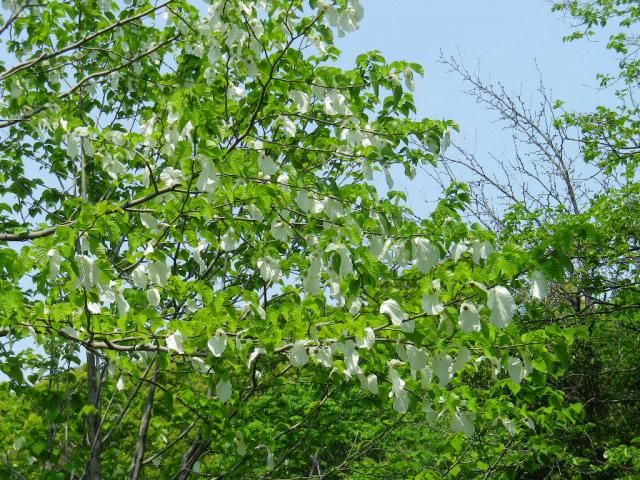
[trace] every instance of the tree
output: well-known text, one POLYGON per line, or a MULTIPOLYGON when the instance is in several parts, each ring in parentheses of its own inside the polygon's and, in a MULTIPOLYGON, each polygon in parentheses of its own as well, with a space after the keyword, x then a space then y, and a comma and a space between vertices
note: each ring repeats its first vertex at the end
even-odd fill
MULTIPOLYGON (((344 475, 357 462, 370 468, 384 457, 372 445, 403 431, 402 446, 421 439, 408 420, 431 426, 442 456, 422 475, 495 475, 514 439, 572 419, 578 407, 560 408, 562 397, 546 380, 561 374, 572 332, 543 328, 520 334, 514 288, 531 283, 527 274, 546 258, 517 248, 500 251, 492 233, 461 220, 470 195, 466 186, 453 183, 429 218, 419 219, 405 206, 403 193, 393 189, 393 176, 402 170, 412 178, 418 166, 436 163, 454 123, 414 118, 413 77, 423 71, 416 63, 386 60, 376 51, 360 55, 352 69, 339 69, 334 37, 355 30, 364 13, 358 0, 215 1, 208 7, 184 0, 116 2, 92 0, 38 4, 4 1, 1 119, 0 289, 1 367, 7 379, 1 386, 3 409, 2 474, 19 478, 188 478, 193 472, 218 478, 344 475), (480 444, 476 451, 464 447, 465 436, 480 444), (368 424, 362 439, 357 429, 368 424)), ((533 276, 534 295, 541 299, 545 278, 533 276)))
POLYGON ((483 157, 457 148, 440 161, 440 168, 434 174, 444 185, 453 180, 469 182, 473 195, 469 213, 481 223, 498 232, 499 244, 525 245, 532 254, 545 251, 555 262, 555 268, 543 271, 549 280, 549 294, 543 308, 522 319, 522 328, 538 329, 543 325, 570 328, 579 335, 568 352, 569 362, 565 375, 553 383, 564 392, 566 401, 579 403, 584 407, 576 423, 560 426, 546 438, 547 449, 551 454, 539 475, 551 478, 635 478, 640 470, 638 451, 639 386, 637 380, 638 307, 640 303, 637 288, 638 211, 637 156, 638 109, 634 100, 637 95, 637 38, 630 30, 638 21, 636 2, 602 0, 594 2, 560 2, 554 8, 565 12, 578 28, 567 40, 599 35, 598 28, 617 21, 618 25, 608 39, 608 47, 620 54, 619 71, 599 76, 603 88, 616 88, 617 104, 599 107, 593 112, 568 112, 562 101, 554 100, 541 82, 537 101, 533 105, 499 85, 489 84, 454 59, 443 59, 470 87, 470 94, 489 108, 514 136, 514 158, 492 158, 497 168, 486 167, 483 157))

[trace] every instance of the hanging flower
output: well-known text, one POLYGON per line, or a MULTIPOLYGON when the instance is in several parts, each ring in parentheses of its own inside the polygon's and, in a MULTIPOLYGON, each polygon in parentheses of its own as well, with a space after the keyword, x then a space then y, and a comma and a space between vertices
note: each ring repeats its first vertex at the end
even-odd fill
POLYGON ((60 266, 62 261, 62 258, 59 253, 56 249, 51 249, 46 253, 49 258, 49 275, 48 277, 50 281, 53 281, 57 276, 60 270, 60 266))
POLYGON ((221 403, 227 403, 231 399, 232 393, 232 385, 230 381, 222 379, 218 382, 215 387, 216 395, 221 403))
POLYGON ((303 114, 308 112, 309 106, 309 95, 303 92, 297 91, 290 91, 290 97, 293 102, 297 112, 303 114))
POLYGON ((269 256, 267 256, 262 258, 257 261, 257 266, 264 281, 271 283, 277 281, 280 275, 281 270, 277 261, 269 256))
POLYGON ((227 344, 227 337, 226 333, 222 330, 218 329, 215 335, 209 339, 207 343, 208 347, 212 354, 216 357, 221 357, 226 348, 227 344))
POLYGON ((179 354, 184 354, 183 345, 185 338, 182 333, 178 329, 174 333, 167 336, 166 341, 167 348, 176 352, 179 354))
POLYGON ((172 187, 181 184, 185 182, 185 177, 183 172, 177 169, 170 167, 166 167, 160 175, 160 180, 162 184, 166 187, 172 187))
POLYGON ((490 321, 499 328, 504 328, 510 323, 515 313, 516 305, 510 292, 505 287, 497 286, 488 291, 488 306, 491 310, 490 321))
POLYGON ((398 326, 408 319, 408 315, 403 311, 398 303, 394 299, 390 299, 383 302, 380 307, 380 313, 388 315, 390 317, 392 324, 398 326))
POLYGON ((478 332, 481 330, 481 326, 479 312, 473 304, 467 303, 462 303, 460 307, 459 324, 460 327, 463 332, 478 332))
POLYGON ((542 271, 535 270, 531 275, 531 297, 543 301, 547 297, 549 289, 548 283, 542 271))

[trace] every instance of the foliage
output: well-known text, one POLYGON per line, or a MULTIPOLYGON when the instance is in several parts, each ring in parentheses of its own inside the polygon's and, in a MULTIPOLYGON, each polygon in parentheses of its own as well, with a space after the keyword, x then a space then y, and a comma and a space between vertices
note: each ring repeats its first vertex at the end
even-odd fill
POLYGON ((414 118, 413 79, 422 67, 406 61, 387 62, 378 51, 361 54, 352 69, 339 69, 334 37, 356 30, 363 13, 359 0, 215 1, 209 7, 184 0, 116 2, 92 0, 35 4, 7 1, 1 43, 7 59, 2 65, 0 221, 1 325, 2 411, 2 474, 22 478, 187 478, 193 473, 219 478, 320 476, 357 478, 382 469, 397 477, 512 476, 535 470, 555 453, 540 434, 573 423, 581 412, 549 383, 563 374, 575 331, 548 326, 521 330, 521 321, 538 311, 547 276, 560 280, 565 272, 545 249, 531 253, 512 241, 500 248, 491 232, 467 224, 460 216, 470 199, 468 186, 453 183, 429 218, 419 219, 404 204, 404 194, 394 189, 394 177, 403 171, 412 178, 419 166, 434 164, 445 148, 453 122, 414 118))
POLYGON ((615 74, 605 73, 599 75, 602 87, 615 86, 619 102, 615 108, 600 106, 592 113, 567 115, 565 119, 566 124, 578 127, 581 131, 581 141, 586 161, 593 161, 606 168, 610 174, 617 166, 623 166, 627 169, 626 174, 630 179, 634 179, 640 153, 636 134, 640 127, 639 108, 636 100, 638 75, 640 75, 640 60, 638 53, 640 38, 635 31, 640 20, 640 10, 636 2, 629 0, 599 0, 592 2, 584 2, 576 0, 555 3, 553 9, 566 11, 577 23, 575 31, 565 38, 569 41, 596 36, 601 29, 609 29, 607 47, 619 56, 619 69, 615 74))
MULTIPOLYGON (((609 47, 620 56, 619 71, 599 76, 603 87, 616 88, 616 103, 598 107, 594 112, 567 112, 565 103, 553 99, 541 83, 535 102, 510 93, 501 85, 487 83, 453 59, 444 61, 471 86, 471 94, 490 109, 512 133, 516 146, 513 158, 497 159, 498 173, 487 165, 483 158, 459 149, 444 159, 446 179, 466 180, 472 188, 471 215, 496 231, 503 253, 515 248, 526 248, 542 274, 537 290, 548 294, 544 302, 531 304, 520 320, 522 330, 548 328, 575 335, 563 355, 567 362, 563 377, 550 380, 551 385, 563 392, 565 401, 583 406, 575 421, 544 432, 535 452, 545 451, 544 462, 528 463, 527 475, 536 478, 637 478, 640 472, 637 460, 639 423, 638 344, 638 233, 637 134, 638 130, 637 87, 637 37, 633 30, 638 18, 637 2, 599 0, 591 2, 574 1, 558 2, 554 8, 567 14, 577 29, 567 40, 600 36, 602 27, 610 37, 609 47)), ((517 473, 522 461, 513 456, 505 458, 504 465, 517 473)), ((527 441, 521 441, 512 448, 526 448, 527 441)))

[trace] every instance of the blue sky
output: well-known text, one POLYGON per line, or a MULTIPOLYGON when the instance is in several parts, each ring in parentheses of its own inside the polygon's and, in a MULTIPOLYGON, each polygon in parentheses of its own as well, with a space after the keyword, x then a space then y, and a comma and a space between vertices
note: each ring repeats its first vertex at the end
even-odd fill
POLYGON ((615 68, 615 59, 605 49, 603 43, 583 41, 564 43, 561 38, 571 30, 571 24, 559 12, 551 12, 551 3, 543 0, 488 0, 482 1, 460 0, 396 0, 392 2, 380 0, 365 0, 365 17, 358 31, 339 40, 346 59, 352 59, 364 50, 380 49, 388 59, 405 59, 421 63, 426 69, 425 79, 418 82, 417 95, 419 113, 436 117, 451 117, 468 128, 477 123, 476 111, 468 108, 475 102, 461 94, 461 83, 437 61, 441 51, 447 56, 460 54, 467 65, 493 81, 500 81, 515 91, 521 89, 525 93, 535 90, 538 80, 536 61, 539 66, 546 84, 553 88, 555 96, 566 100, 571 107, 587 109, 597 104, 596 73, 615 68))
MULTIPOLYGON (((615 70, 615 59, 605 48, 605 42, 589 41, 563 42, 562 37, 571 31, 570 19, 557 12, 551 12, 551 3, 543 0, 487 0, 483 1, 461 0, 364 0, 365 14, 360 30, 341 39, 338 44, 344 53, 343 65, 351 63, 358 53, 375 49, 382 51, 387 60, 402 59, 420 62, 425 68, 425 78, 416 81, 416 100, 419 115, 434 118, 447 118, 455 121, 463 128, 456 141, 483 156, 489 151, 508 156, 511 142, 509 134, 494 122, 494 116, 464 93, 464 86, 456 75, 447 71, 447 67, 438 63, 440 52, 447 56, 460 56, 466 66, 487 80, 503 83, 509 92, 521 93, 524 99, 534 98, 540 77, 537 70, 538 65, 544 82, 555 98, 564 100, 568 110, 589 110, 611 98, 611 91, 600 91, 597 87, 596 73, 615 70)), ((415 202, 415 194, 424 197, 431 188, 418 178, 419 187, 407 186, 413 208, 421 210, 421 201, 415 202)))

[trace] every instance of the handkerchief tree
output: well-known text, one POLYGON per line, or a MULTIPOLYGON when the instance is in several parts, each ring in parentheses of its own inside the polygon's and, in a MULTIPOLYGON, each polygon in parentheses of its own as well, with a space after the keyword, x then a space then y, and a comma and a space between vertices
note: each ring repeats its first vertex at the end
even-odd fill
MULTIPOLYGON (((3 414, 12 421, 4 426, 2 471, 28 478, 187 478, 193 473, 234 479, 246 471, 261 477, 294 475, 329 461, 313 457, 305 466, 293 460, 308 438, 316 452, 335 440, 319 435, 301 434, 310 418, 321 417, 329 404, 334 420, 383 411, 387 417, 415 415, 449 441, 453 452, 467 453, 457 438, 477 439, 492 432, 500 441, 487 444, 485 457, 445 457, 445 471, 494 471, 510 441, 550 422, 569 421, 573 411, 556 409, 562 398, 545 384, 548 373, 560 373, 566 337, 553 329, 520 334, 516 318, 524 312, 529 282, 537 302, 545 296, 546 282, 539 265, 554 258, 547 252, 501 251, 490 232, 465 224, 459 215, 469 197, 465 185, 452 185, 428 218, 418 218, 406 205, 405 193, 394 189, 394 179, 435 163, 455 126, 452 122, 416 119, 412 91, 421 66, 404 61, 387 62, 379 52, 363 53, 348 70, 335 66, 340 53, 333 40, 356 29, 364 13, 359 0, 215 1, 208 5, 180 0, 159 2, 95 0, 37 3, 4 0, 0 73, 0 293, 0 323, 3 414)), ((338 472, 351 457, 349 452, 323 468, 338 472)))

